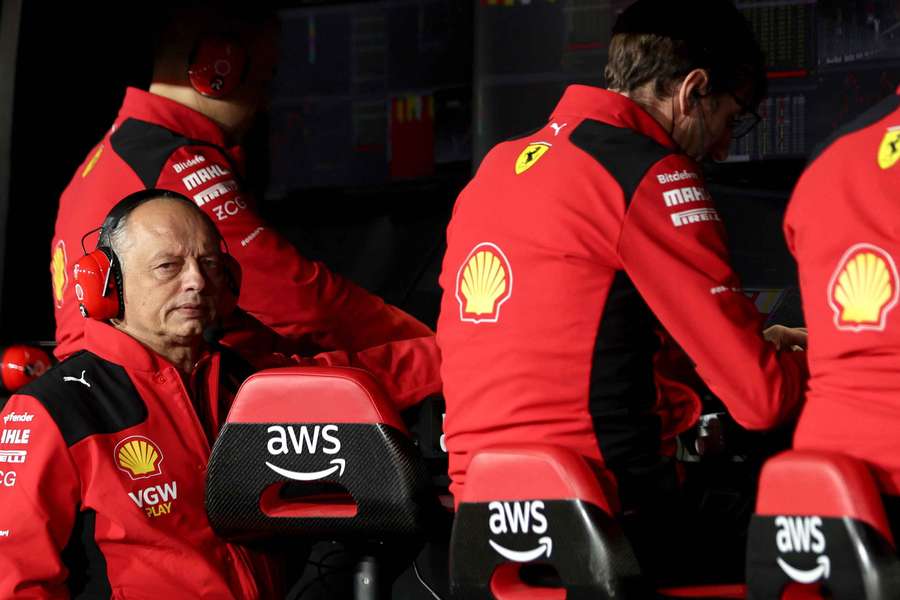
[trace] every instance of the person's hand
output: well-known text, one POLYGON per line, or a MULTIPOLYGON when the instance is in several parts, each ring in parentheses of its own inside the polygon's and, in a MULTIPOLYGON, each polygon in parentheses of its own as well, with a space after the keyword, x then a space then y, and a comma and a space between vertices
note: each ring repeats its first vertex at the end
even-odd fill
POLYGON ((777 350, 789 349, 792 351, 801 351, 806 349, 807 345, 807 328, 791 328, 780 325, 774 325, 763 331, 763 336, 765 340, 774 344, 777 350))

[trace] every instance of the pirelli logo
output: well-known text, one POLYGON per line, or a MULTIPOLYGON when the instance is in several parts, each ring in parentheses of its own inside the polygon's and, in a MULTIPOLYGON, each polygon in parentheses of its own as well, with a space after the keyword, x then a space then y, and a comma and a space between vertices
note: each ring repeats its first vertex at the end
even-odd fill
POLYGON ((709 201, 710 197, 708 193, 704 188, 691 186, 682 188, 674 189, 663 192, 663 198, 666 206, 670 207, 693 202, 704 201, 709 201))
POLYGON ((721 221, 721 220, 716 210, 712 208, 700 208, 674 213, 670 215, 674 226, 679 227, 695 223, 714 221, 721 221))

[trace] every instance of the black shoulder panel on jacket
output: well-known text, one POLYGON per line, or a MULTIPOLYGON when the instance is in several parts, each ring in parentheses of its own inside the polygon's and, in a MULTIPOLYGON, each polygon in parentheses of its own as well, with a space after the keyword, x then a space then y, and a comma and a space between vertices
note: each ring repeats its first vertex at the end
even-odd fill
POLYGON ((570 139, 573 144, 593 157, 621 186, 627 207, 640 183, 650 168, 662 159, 674 152, 650 138, 631 129, 616 127, 599 121, 586 119, 571 133, 570 139))
POLYGON ((136 425, 146 420, 148 413, 146 405, 123 368, 100 358, 90 352, 82 351, 73 355, 18 392, 36 398, 44 407, 55 421, 67 445, 71 446, 90 435, 114 433, 136 425))
POLYGON ((814 149, 811 154, 808 163, 809 165, 814 161, 829 147, 843 137, 866 128, 874 124, 899 108, 900 108, 900 96, 896 95, 892 95, 877 104, 860 115, 852 121, 839 128, 828 138, 814 149))
POLYGON ((155 187, 162 170, 170 156, 177 148, 191 144, 191 140, 163 127, 133 118, 129 118, 123 122, 110 138, 112 148, 131 168, 138 176, 147 189, 155 187))

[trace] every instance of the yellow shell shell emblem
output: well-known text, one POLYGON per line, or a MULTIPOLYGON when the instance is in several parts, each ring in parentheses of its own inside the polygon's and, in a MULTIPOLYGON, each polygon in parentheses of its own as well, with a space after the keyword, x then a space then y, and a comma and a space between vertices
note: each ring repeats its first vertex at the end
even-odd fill
POLYGON ((515 164, 515 173, 519 175, 531 168, 553 145, 546 142, 535 142, 528 145, 519 155, 515 164))
POLYGON ((50 268, 51 271, 54 295, 57 307, 61 308, 63 304, 64 294, 68 282, 67 271, 67 259, 64 241, 60 240, 55 247, 52 258, 50 268))
POLYGON ((840 330, 853 331, 873 330, 882 331, 886 324, 887 315, 896 304, 898 299, 898 274, 893 258, 885 250, 870 244, 857 244, 846 251, 832 277, 829 286, 829 303, 834 313, 835 326, 840 330))
POLYGON ((88 162, 82 172, 81 177, 83 178, 87 177, 96 165, 100 158, 103 152, 104 147, 101 143, 97 149, 88 162))
POLYGON ((456 287, 456 295, 460 308, 460 319, 465 322, 477 323, 488 322, 497 322, 502 304, 512 295, 512 271, 505 255, 496 244, 485 242, 477 245, 468 255, 458 271, 456 287))
POLYGON ((143 436, 132 436, 118 443, 114 451, 118 467, 125 472, 133 479, 142 479, 161 474, 160 463, 163 457, 161 452, 155 443, 143 436))
POLYGON ((891 127, 885 134, 880 145, 877 158, 879 167, 883 170, 888 169, 895 165, 900 157, 900 127, 891 127))

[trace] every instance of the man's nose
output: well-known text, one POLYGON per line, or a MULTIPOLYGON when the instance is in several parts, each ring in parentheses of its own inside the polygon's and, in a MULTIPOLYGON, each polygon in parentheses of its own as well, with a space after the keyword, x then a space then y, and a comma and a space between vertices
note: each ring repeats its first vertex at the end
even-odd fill
POLYGON ((182 272, 182 287, 186 290, 193 290, 200 291, 204 289, 207 285, 206 277, 200 264, 196 259, 189 258, 186 262, 184 270, 182 272))

